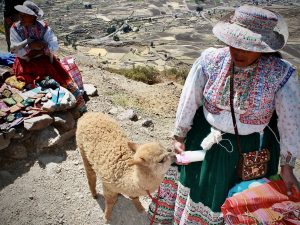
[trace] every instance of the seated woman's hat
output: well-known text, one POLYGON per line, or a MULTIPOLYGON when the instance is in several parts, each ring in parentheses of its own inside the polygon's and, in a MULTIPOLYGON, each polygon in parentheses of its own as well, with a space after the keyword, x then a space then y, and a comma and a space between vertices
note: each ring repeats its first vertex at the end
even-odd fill
POLYGON ((249 51, 258 52, 275 52, 283 48, 287 42, 288 36, 288 29, 287 25, 283 19, 282 16, 272 11, 254 6, 245 5, 236 9, 233 15, 231 14, 229 18, 219 22, 214 26, 213 31, 214 35, 220 40, 226 44, 233 47, 249 51))
POLYGON ((42 9, 40 8, 34 3, 30 1, 26 1, 22 4, 24 5, 16 5, 14 8, 18 11, 22 13, 34 16, 38 18, 39 19, 43 17, 44 13, 42 9))

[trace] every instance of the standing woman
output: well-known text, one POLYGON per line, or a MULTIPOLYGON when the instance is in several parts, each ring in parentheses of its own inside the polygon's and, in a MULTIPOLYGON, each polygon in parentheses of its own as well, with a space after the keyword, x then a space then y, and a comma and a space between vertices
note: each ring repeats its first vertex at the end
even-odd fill
POLYGON ((81 93, 77 86, 72 79, 70 75, 56 58, 53 53, 58 50, 58 43, 57 38, 47 23, 41 20, 44 13, 36 4, 30 1, 26 1, 21 5, 14 6, 19 13, 20 21, 13 24, 10 30, 11 48, 11 52, 17 55, 13 68, 16 75, 17 79, 23 81, 27 84, 35 85, 35 82, 40 80, 47 76, 50 76, 62 86, 68 89, 75 97, 77 101, 77 108, 80 113, 84 113, 86 109, 85 103, 81 93))
MULTIPOLYGON (((174 146, 177 153, 186 150, 200 150, 202 142, 213 130, 220 134, 217 141, 211 139, 212 146, 207 152, 203 161, 181 166, 179 181, 170 174, 161 186, 161 203, 156 218, 158 222, 180 224, 223 224, 221 209, 230 189, 237 183, 241 181, 237 174, 237 169, 239 154, 231 110, 232 105, 239 137, 241 149, 245 153, 267 147, 271 152, 266 177, 276 174, 280 162, 281 169, 280 174, 289 191, 300 192, 297 180, 293 173, 296 158, 300 158, 300 98, 299 79, 293 66, 288 62, 282 59, 277 52, 286 45, 288 33, 286 25, 280 15, 265 9, 252 6, 242 6, 237 9, 229 21, 219 22, 213 29, 214 36, 229 46, 221 49, 211 48, 205 50, 193 65, 184 85, 177 111, 174 135, 174 146), (279 118, 273 117, 275 110, 279 118), (276 140, 280 138, 280 146, 276 140)), ((149 209, 150 216, 156 207, 152 202, 149 209)))

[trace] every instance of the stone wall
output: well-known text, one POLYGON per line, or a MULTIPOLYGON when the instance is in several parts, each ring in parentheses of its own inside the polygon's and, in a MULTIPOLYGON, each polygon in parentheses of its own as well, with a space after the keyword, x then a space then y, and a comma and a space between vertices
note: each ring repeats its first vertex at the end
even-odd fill
POLYGON ((27 119, 21 124, 15 127, 11 128, 5 133, 0 132, 0 154, 3 158, 14 159, 18 159, 18 160, 27 158, 29 152, 40 153, 43 149, 64 143, 67 140, 75 135, 76 127, 76 120, 77 116, 72 113, 72 109, 67 111, 62 111, 49 114, 42 114, 33 118, 27 119))

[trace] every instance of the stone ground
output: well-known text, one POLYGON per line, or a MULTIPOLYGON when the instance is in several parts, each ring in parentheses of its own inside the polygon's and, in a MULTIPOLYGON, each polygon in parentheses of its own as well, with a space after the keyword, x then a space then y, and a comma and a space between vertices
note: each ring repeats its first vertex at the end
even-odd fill
MULTIPOLYGON (((95 201, 90 195, 83 165, 79 153, 76 147, 75 140, 71 139, 62 146, 49 149, 38 155, 32 152, 26 160, 18 161, 7 161, 0 165, 0 220, 2 225, 54 225, 58 224, 77 225, 101 225, 105 223, 102 218, 104 205, 102 197, 95 201)), ((118 53, 124 50, 109 46, 78 46, 77 50, 62 45, 61 55, 71 54, 75 56, 82 73, 85 83, 91 83, 97 86, 99 96, 91 97, 87 104, 89 111, 95 111, 110 112, 112 116, 116 118, 132 140, 140 143, 153 140, 158 140, 167 147, 171 145, 170 134, 173 126, 176 108, 182 86, 172 82, 168 82, 155 85, 148 85, 130 80, 118 75, 103 70, 103 58, 87 53, 95 48, 99 49, 108 48, 110 53, 118 49, 118 53), (120 116, 127 109, 132 109, 139 115, 139 119, 136 123, 120 116), (142 122, 146 119, 152 119, 154 126, 147 128, 143 127, 142 122)), ((138 214, 133 205, 127 198, 120 196, 113 212, 113 219, 110 224, 115 225, 143 225, 150 224, 145 214, 138 214)), ((191 39, 194 30, 190 30, 187 36, 177 36, 177 38, 188 38, 189 42, 184 42, 176 49, 169 34, 164 40, 172 43, 168 47, 168 43, 159 47, 169 50, 168 54, 180 56, 183 51, 187 48, 196 52, 208 46, 191 46, 196 44, 196 39, 191 39)), ((299 42, 296 38, 300 30, 292 29, 292 38, 289 46, 290 50, 287 56, 299 63, 299 42)), ((203 35, 210 32, 210 27, 202 25, 197 28, 203 35)), ((109 12, 104 13, 106 7, 98 9, 103 13, 99 13, 99 18, 109 17, 109 12)), ((144 1, 152 3, 152 14, 159 6, 159 1, 144 1)), ((188 58, 182 58, 182 62, 189 62, 196 57, 196 53, 191 53, 188 58)), ((0 49, 4 51, 5 47, 4 37, 0 35, 0 49)), ((149 202, 148 197, 142 197, 142 202, 146 209, 149 202)), ((174 36, 187 27, 175 27, 174 36)), ((179 2, 186 1, 173 1, 171 7, 180 7, 179 2)), ((296 8, 286 12, 294 12, 290 18, 298 16, 296 8)), ((300 180, 300 166, 298 162, 296 173, 300 180)), ((52 7, 56 7, 52 15, 60 9, 59 4, 52 7)), ((102 189, 99 181, 97 189, 101 194, 102 189)), ((148 49, 149 39, 142 48, 148 49)), ((122 13, 122 6, 114 10, 122 13)), ((63 5, 63 1, 54 1, 63 5)), ((68 14, 63 14, 64 18, 68 18, 68 14)), ((161 1, 165 5, 168 1, 161 1)), ((55 20, 57 24, 61 20, 55 20)), ((159 36, 153 35, 159 40, 159 36)), ((130 51, 131 46, 127 47, 130 51)))

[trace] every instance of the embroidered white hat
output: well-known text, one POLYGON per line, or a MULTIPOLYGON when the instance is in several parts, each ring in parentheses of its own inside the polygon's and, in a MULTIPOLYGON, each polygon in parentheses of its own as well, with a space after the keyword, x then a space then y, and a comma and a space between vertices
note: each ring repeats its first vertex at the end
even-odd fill
POLYGON ((245 5, 240 7, 235 10, 234 14, 230 15, 229 14, 230 18, 219 22, 214 26, 213 31, 214 35, 220 40, 226 44, 233 47, 249 51, 258 52, 275 52, 283 48, 287 42, 288 36, 288 29, 287 25, 283 19, 282 16, 272 11, 254 6, 245 5))
POLYGON ((22 4, 24 5, 16 5, 14 8, 18 11, 22 13, 30 15, 35 16, 39 19, 43 17, 44 13, 42 9, 40 8, 34 3, 30 1, 26 1, 22 4))

